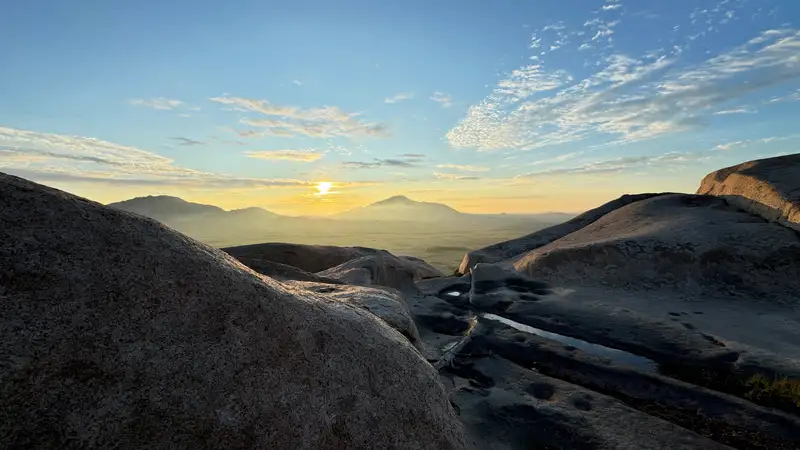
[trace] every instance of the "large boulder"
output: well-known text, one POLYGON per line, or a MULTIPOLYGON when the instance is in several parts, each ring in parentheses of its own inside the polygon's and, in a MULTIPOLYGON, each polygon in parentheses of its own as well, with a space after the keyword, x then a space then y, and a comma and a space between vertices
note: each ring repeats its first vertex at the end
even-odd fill
POLYGON ((405 261, 384 250, 378 253, 351 260, 337 266, 314 274, 317 276, 341 281, 349 284, 365 286, 375 285, 388 287, 400 290, 404 292, 416 292, 415 279, 415 273, 413 267, 405 261))
POLYGON ((707 175, 702 181, 697 193, 721 196, 732 205, 762 217, 766 220, 779 223, 800 232, 800 154, 789 155, 752 161, 718 170, 707 175))
POLYGON ((315 273, 327 270, 352 260, 370 256, 387 255, 393 259, 395 265, 402 266, 404 271, 409 272, 415 281, 430 278, 443 276, 443 273, 419 258, 407 256, 396 256, 384 250, 365 247, 346 247, 282 243, 263 243, 224 248, 223 250, 248 265, 252 262, 273 262, 285 265, 293 266, 307 272, 315 273))
POLYGON ((641 200, 615 210, 579 230, 512 260, 514 268, 535 278, 561 285, 611 287, 629 290, 667 290, 686 295, 719 296, 741 296, 778 303, 796 303, 800 285, 800 241, 793 231, 729 207, 724 200, 711 196, 672 194, 641 200))
POLYGON ((601 206, 585 212, 564 223, 552 226, 521 237, 501 242, 476 250, 468 252, 463 259, 458 270, 462 275, 468 273, 479 263, 494 263, 506 260, 525 253, 545 245, 582 228, 594 222, 606 214, 631 203, 665 194, 658 194, 644 193, 646 194, 625 195, 601 206))
POLYGON ((263 243, 223 248, 222 250, 238 259, 246 258, 274 262, 296 267, 305 271, 313 273, 322 271, 338 265, 350 260, 377 253, 379 250, 362 247, 345 247, 283 243, 263 243))
POLYGON ((364 293, 357 287, 349 288, 349 303, 294 285, 286 285, 253 272, 223 252, 207 247, 156 222, 0 173, 0 405, 0 440, 7 448, 348 448, 457 449, 465 446, 461 427, 434 370, 403 335, 352 301, 364 293))
POLYGON ((323 300, 330 301, 335 301, 356 306, 370 312, 381 319, 408 339, 410 343, 423 353, 425 350, 419 336, 417 328, 410 314, 408 306, 401 292, 393 289, 381 288, 368 288, 345 285, 334 285, 302 281, 286 281, 286 285, 292 287, 298 287, 306 291, 310 297, 313 293, 324 294, 323 300))

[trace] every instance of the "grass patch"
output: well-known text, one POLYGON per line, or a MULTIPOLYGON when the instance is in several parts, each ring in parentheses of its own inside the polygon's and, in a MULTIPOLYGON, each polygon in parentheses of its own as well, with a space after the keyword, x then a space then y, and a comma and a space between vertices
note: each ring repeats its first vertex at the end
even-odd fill
POLYGON ((776 376, 772 378, 759 374, 748 374, 711 368, 704 368, 692 367, 674 364, 659 364, 659 373, 693 384, 714 390, 745 398, 759 405, 777 409, 800 416, 800 380, 790 378, 783 376, 776 376))
POLYGON ((781 404, 782 409, 795 409, 796 412, 800 412, 800 380, 790 379, 786 377, 776 377, 772 379, 759 374, 751 376, 744 383, 748 390, 744 394, 745 397, 757 403, 781 404))

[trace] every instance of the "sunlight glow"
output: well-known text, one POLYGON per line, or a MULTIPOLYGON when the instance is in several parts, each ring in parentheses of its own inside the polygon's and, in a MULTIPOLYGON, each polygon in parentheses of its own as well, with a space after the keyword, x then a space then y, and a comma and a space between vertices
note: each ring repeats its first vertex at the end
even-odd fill
POLYGON ((330 182, 319 182, 316 187, 318 191, 317 195, 322 196, 328 194, 334 183, 330 182))

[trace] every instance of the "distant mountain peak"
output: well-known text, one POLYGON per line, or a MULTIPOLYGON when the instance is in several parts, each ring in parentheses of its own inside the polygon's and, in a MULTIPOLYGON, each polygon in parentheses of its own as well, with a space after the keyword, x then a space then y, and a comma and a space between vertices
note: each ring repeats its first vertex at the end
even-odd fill
POLYGON ((406 196, 402 195, 396 195, 374 203, 371 205, 380 205, 403 204, 413 204, 422 203, 417 201, 413 200, 406 196))

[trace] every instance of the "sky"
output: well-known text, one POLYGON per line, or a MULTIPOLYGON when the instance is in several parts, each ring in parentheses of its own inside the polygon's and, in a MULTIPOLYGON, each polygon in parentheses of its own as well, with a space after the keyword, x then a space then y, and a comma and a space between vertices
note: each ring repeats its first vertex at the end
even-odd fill
POLYGON ((629 192, 695 192, 704 174, 739 162, 797 152, 800 132, 800 0, 546 0, 504 1, 232 0, 225 2, 177 0, 29 0, 5 4, 0 19, 0 170, 105 203, 146 195, 167 194, 228 209, 257 206, 288 215, 328 215, 395 195, 448 204, 466 213, 582 212, 629 192))

